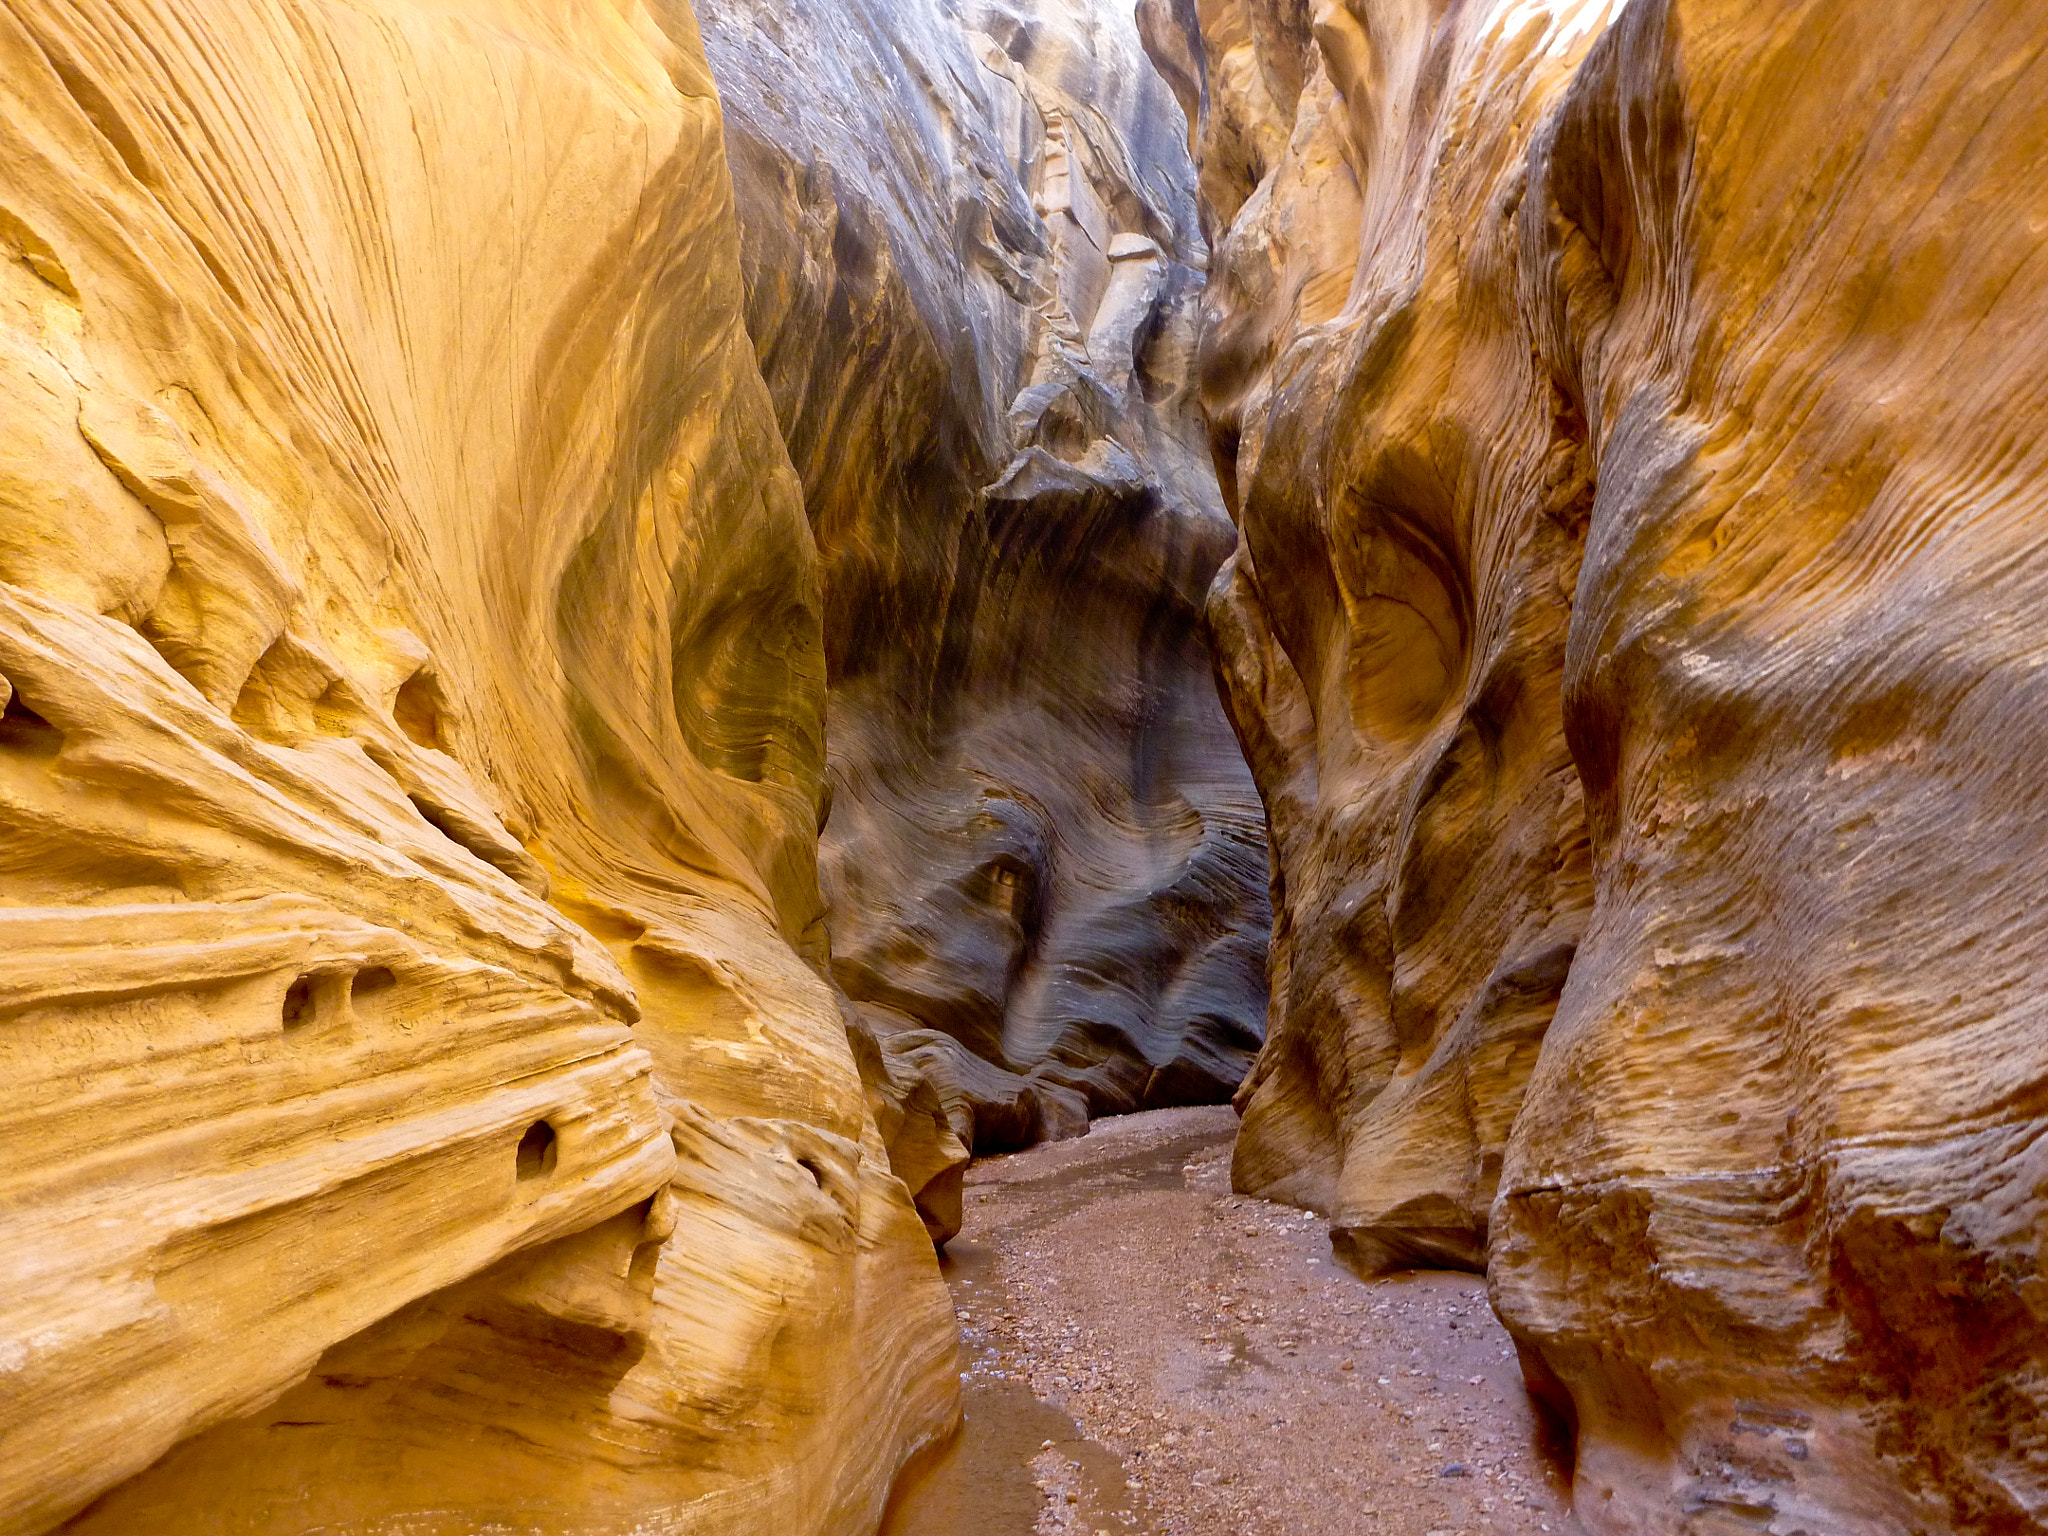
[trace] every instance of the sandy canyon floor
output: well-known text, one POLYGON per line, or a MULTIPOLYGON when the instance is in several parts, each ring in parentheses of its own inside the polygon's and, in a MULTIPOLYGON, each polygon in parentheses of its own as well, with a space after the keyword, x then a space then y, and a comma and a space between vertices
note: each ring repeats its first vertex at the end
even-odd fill
POLYGON ((968 1173, 967 1220, 944 1265, 962 1319, 966 1426, 957 1442, 900 1484, 883 1536, 1393 1536, 1573 1532, 1563 1480, 1525 1395, 1511 1346, 1475 1277, 1432 1272, 1362 1283, 1334 1262, 1319 1220, 1230 1192, 1228 1160, 1236 1119, 1228 1107, 1157 1112, 1097 1122, 1090 1136, 979 1163, 968 1173))

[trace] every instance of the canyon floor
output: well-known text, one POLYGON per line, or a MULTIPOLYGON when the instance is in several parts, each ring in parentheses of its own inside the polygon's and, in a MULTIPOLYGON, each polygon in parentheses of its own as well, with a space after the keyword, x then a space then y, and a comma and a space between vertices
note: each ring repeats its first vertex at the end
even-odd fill
POLYGON ((1511 1346, 1475 1276, 1425 1272, 1363 1283, 1334 1262, 1320 1220, 1283 1206, 1232 1194, 1228 1172, 1235 1115, 1224 1107, 1163 1111, 1099 1121, 1088 1136, 978 1163, 968 1173, 966 1224, 944 1261, 962 1323, 965 1426, 956 1442, 902 1479, 882 1536, 1408 1536, 1575 1531, 1563 1478, 1528 1402, 1511 1346))

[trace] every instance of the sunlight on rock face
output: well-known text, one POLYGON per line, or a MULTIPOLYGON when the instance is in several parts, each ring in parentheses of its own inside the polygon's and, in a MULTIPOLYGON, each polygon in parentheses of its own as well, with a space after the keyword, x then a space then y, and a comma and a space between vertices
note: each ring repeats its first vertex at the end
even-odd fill
POLYGON ((1057 3, 1036 12, 648 4, 340 7, 272 0, 234 16, 179 0, 9 9, 0 169, 0 361, 17 387, 0 448, 0 907, 9 1026, 7 1374, 0 1526, 105 1530, 297 1530, 296 1523, 849 1530, 872 1523, 898 1464, 954 1422, 953 1329, 929 1243, 954 1229, 968 1149, 1083 1130, 1089 1112, 1228 1097, 1260 1040, 1267 913, 1262 817, 1210 675, 1201 600, 1230 543, 1187 379, 1202 258, 1183 132, 1127 18, 1057 3), (812 73, 793 93, 783 48, 800 42, 812 73))
POLYGON ((1149 41, 1168 64, 1204 51, 1200 176, 1217 231, 1200 381, 1241 542, 1210 598, 1232 710, 1269 808, 1278 870, 1272 1033, 1241 1099, 1238 1185, 1316 1207, 1360 1270, 1424 1263, 1484 1268, 1539 1390, 1577 1426, 1577 1515, 1598 1531, 1701 1531, 1712 1512, 1788 1530, 2015 1530, 2048 1510, 2043 1461, 2034 1083, 2048 1054, 2021 979, 2039 942, 2017 919, 2042 820, 2029 725, 2039 521, 2040 181, 2024 169, 2044 128, 2040 15, 2022 4, 1885 16, 1829 0, 1767 10, 1696 0, 1595 7, 1298 7, 1251 0, 1150 16, 1149 41))
POLYGON ((12 1342, 0 1434, 0 1529, 38 1531, 99 1495, 79 1530, 254 1531, 418 1517, 411 1529, 471 1530, 491 1519, 594 1530, 705 1500, 721 1520, 836 1531, 877 1511, 896 1462, 952 1418, 952 1325, 926 1237, 876 1135, 832 990, 799 952, 822 910, 813 872, 825 694, 816 564, 801 495, 741 322, 742 287, 717 108, 687 17, 612 7, 160 4, 10 7, 0 22, 0 362, 14 383, 0 455, 0 949, 7 1060, 4 1334, 12 1342), (642 979, 668 955, 700 956, 716 985, 667 991, 642 979))

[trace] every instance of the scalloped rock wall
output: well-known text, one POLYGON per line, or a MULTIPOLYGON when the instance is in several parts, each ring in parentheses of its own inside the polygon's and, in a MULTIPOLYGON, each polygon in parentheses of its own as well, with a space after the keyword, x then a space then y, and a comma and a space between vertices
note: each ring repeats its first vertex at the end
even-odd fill
POLYGON ((0 1531, 162 1532, 870 1530, 897 1464, 955 1421, 954 1326, 926 1232, 887 1159, 829 981, 816 864, 826 694, 819 568, 802 496, 750 343, 720 113, 690 15, 681 4, 17 2, 0 10, 0 701, 0 1060, 0 1531))
POLYGON ((1357 1266, 1483 1266, 1537 1388, 1575 1428, 1577 1517, 1594 1532, 2021 1532, 2048 1519, 2048 1335, 2042 1312, 2041 1095, 2048 1045, 2033 982, 2048 951, 2031 891, 2048 832, 2039 746, 2043 519, 2048 29, 2037 5, 1871 7, 1840 0, 1431 5, 1395 0, 1144 0, 1146 38, 1194 120, 1205 217, 1217 237, 1198 376, 1240 541, 1209 600, 1231 709, 1272 817, 1277 894, 1271 1033, 1243 1095, 1237 1185, 1320 1209, 1357 1266))
POLYGON ((956 1333, 931 1246, 954 1231, 969 1152, 1082 1131, 1093 1112, 1228 1098, 1262 1038, 1269 898, 1258 796, 1214 688, 1202 601, 1231 543, 1190 382, 1202 254, 1184 126, 1120 7, 632 0, 20 0, 0 13, 0 687, 0 1051, 13 1071, 0 1129, 0 1533, 684 1532, 872 1530, 898 1467, 957 1422, 956 1333))

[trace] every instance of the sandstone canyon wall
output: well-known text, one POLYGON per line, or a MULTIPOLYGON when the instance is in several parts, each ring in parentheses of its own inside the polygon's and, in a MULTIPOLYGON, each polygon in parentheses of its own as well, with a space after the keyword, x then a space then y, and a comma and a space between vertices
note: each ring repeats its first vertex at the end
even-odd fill
POLYGON ((964 1158, 1147 1104, 1240 1095, 1239 1186, 1320 1209, 1354 1265, 1483 1267, 1537 1389, 1574 1427, 1578 1515, 1596 1532, 2011 1532, 2048 1521, 2040 1144, 2048 1063, 2030 885, 2048 834, 2038 754, 2048 27, 2028 0, 1873 7, 1842 0, 1142 0, 1137 4, 713 0, 11 0, 0 12, 0 898, 0 1240, 0 1532, 864 1532, 901 1461, 955 1419, 953 1327, 929 1244, 955 1227, 964 1158))
POLYGON ((954 1421, 954 1326, 925 1231, 887 1162, 829 980, 815 864, 826 702, 820 571, 796 476, 750 344, 720 113, 689 11, 674 3, 11 0, 0 12, 0 357, 9 405, 0 432, 0 1039, 8 1080, 0 1136, 0 1531, 166 1532, 871 1530, 896 1464, 954 1421))
POLYGON ((1277 901, 1270 1036, 1242 1098, 1238 1184, 1320 1209, 1358 1266, 1483 1265, 1535 1385, 1576 1422, 1576 1511, 1595 1532, 2019 1532, 2048 1519, 2048 1320, 2042 1316, 2043 938, 2031 891, 2048 852, 2040 747, 2048 239, 2048 31, 2038 7, 1650 0, 1589 4, 1144 0, 1145 36, 1193 118, 1214 253, 1199 378, 1240 539, 1210 598, 1226 692, 1272 819, 1277 901))
MULTIPOLYGON (((697 9, 726 110, 746 262, 748 322, 803 488, 823 564, 831 798, 820 849, 834 961, 889 1122, 920 1092, 960 1141, 985 1152, 1083 1128, 1089 1115, 1230 1097, 1263 1035, 1267 860, 1258 797, 1217 698, 1201 613, 1209 581, 1232 545, 1190 379, 1203 252, 1184 124, 1124 5, 1075 0, 952 5, 930 0, 704 0, 697 9)), ((891 1137, 900 1168, 946 1167, 913 1103, 908 1134, 891 1137)), ((942 1172, 924 1206, 940 1237, 955 1225, 942 1172)))
POLYGON ((0 431, 0 1024, 16 1088, 0 1111, 0 1532, 858 1532, 872 1528, 896 1467, 957 1419, 953 1323, 930 1247, 953 1232, 968 1152, 1082 1130, 1090 1113, 1228 1097, 1262 1038, 1269 912, 1262 812, 1213 680, 1202 603, 1232 544, 1191 383, 1203 251, 1185 125, 1121 7, 644 1, 14 0, 0 12, 0 349, 13 403, 0 431))

